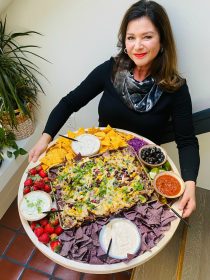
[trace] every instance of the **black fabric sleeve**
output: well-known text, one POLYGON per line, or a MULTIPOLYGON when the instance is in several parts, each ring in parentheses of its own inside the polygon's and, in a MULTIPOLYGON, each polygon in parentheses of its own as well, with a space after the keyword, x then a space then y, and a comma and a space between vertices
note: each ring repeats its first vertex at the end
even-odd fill
POLYGON ((80 85, 60 100, 60 101, 50 114, 44 130, 43 132, 47 133, 53 138, 61 128, 73 112, 77 111, 84 106, 101 92, 103 91, 104 85, 109 71, 111 66, 111 60, 109 60, 100 65, 94 69, 80 85))
POLYGON ((184 84, 178 92, 174 93, 174 99, 172 113, 172 119, 175 135, 175 139, 179 153, 179 157, 181 173, 182 177, 184 181, 191 180, 196 182, 197 177, 199 168, 200 161, 199 152, 199 147, 197 138, 195 137, 193 124, 192 117, 192 107, 191 100, 187 84, 184 84))

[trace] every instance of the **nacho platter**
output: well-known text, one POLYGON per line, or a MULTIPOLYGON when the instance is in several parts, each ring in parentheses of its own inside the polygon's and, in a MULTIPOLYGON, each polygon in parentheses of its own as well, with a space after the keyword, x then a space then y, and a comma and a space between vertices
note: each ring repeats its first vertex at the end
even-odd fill
MULTIPOLYGON (((76 261, 55 253, 51 251, 51 249, 45 245, 39 242, 36 237, 33 233, 27 221, 26 221, 20 216, 22 224, 28 235, 37 248, 44 254, 51 259, 57 263, 70 269, 88 273, 95 273, 100 274, 109 273, 113 273, 130 269, 143 263, 147 261, 154 256, 160 251, 164 248, 164 247, 169 241, 173 235, 177 228, 179 223, 179 219, 174 220, 171 224, 170 229, 165 232, 163 237, 151 250, 147 251, 143 254, 136 257, 130 261, 126 263, 122 262, 105 264, 107 263, 99 264, 95 264, 83 262, 76 261)), ((31 163, 26 170, 22 178, 20 185, 18 197, 19 202, 23 196, 23 183, 27 177, 27 173, 30 168, 36 165, 31 163)), ((152 143, 151 141, 138 135, 128 131, 120 130, 122 129, 116 129, 120 132, 137 138, 143 140, 148 143, 152 143)), ((178 174, 176 167, 168 156, 168 160, 172 168, 172 170, 178 174)), ((82 226, 81 226, 72 231, 77 235, 78 235, 81 230, 82 226)), ((179 212, 180 212, 177 207, 177 202, 172 206, 179 212)), ((54 144, 55 142, 51 143, 54 144)), ((131 211, 132 213, 132 206, 131 211)), ((130 215, 130 213, 127 214, 130 215)))

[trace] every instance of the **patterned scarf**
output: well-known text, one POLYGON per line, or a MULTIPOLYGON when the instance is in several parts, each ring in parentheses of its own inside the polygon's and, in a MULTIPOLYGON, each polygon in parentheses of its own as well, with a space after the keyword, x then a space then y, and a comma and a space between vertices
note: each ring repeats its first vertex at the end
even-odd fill
POLYGON ((150 76, 140 82, 135 80, 131 72, 125 69, 119 69, 116 73, 115 78, 113 83, 115 88, 123 101, 129 108, 134 110, 138 112, 147 112, 151 110, 159 100, 161 96, 163 91, 159 88, 154 79, 150 76))

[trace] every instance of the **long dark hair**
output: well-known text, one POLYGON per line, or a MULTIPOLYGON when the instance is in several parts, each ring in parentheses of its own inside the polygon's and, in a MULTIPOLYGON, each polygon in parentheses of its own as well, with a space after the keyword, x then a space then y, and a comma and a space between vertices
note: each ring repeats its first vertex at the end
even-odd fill
MULTIPOLYGON (((130 59, 127 54, 124 53, 127 27, 129 22, 138 18, 145 17, 149 18, 158 31, 160 37, 160 41, 161 49, 159 53, 152 63, 150 71, 151 71, 151 74, 161 88, 168 91, 175 91, 184 83, 184 79, 179 76, 177 68, 177 59, 175 43, 169 19, 167 14, 164 8, 159 4, 153 1, 142 0, 133 4, 127 11, 124 16, 119 30, 118 37, 118 43, 117 45, 120 50, 116 58, 117 64, 125 62, 127 64, 130 59)), ((130 64, 132 67, 132 60, 130 64)))

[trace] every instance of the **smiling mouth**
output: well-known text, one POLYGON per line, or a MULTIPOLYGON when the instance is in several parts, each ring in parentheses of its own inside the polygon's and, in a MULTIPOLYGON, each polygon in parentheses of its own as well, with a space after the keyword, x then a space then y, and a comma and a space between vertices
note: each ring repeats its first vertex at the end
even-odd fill
POLYGON ((134 54, 135 57, 139 58, 143 58, 147 53, 143 53, 139 54, 134 54))

